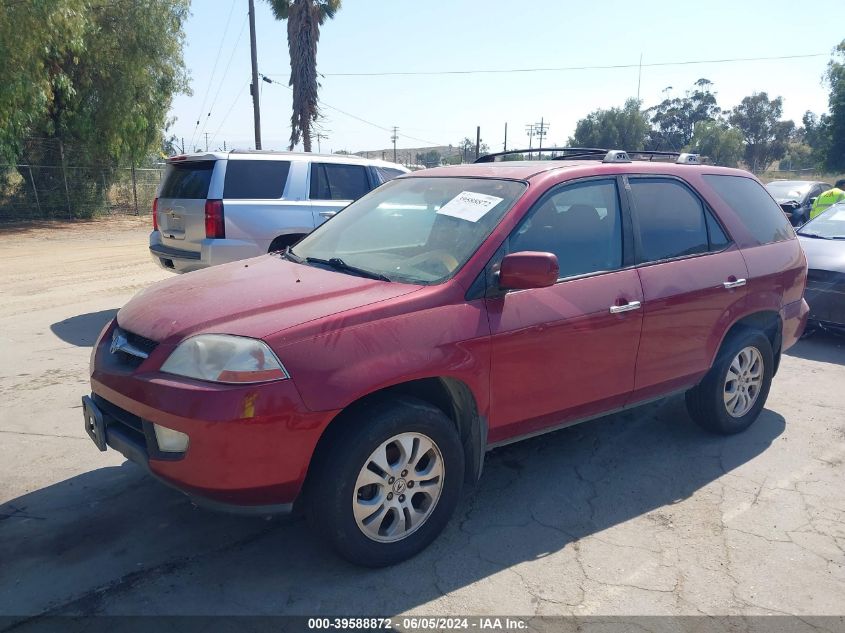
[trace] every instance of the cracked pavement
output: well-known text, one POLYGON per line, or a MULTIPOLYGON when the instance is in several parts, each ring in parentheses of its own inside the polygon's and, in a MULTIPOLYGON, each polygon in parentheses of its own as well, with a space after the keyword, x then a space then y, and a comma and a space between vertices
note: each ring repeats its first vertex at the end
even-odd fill
POLYGON ((845 339, 817 333, 785 354, 763 415, 747 433, 727 439, 708 435, 689 421, 681 398, 673 398, 489 452, 482 481, 466 494, 448 528, 432 546, 412 560, 382 571, 359 569, 342 562, 313 537, 302 520, 247 518, 216 514, 194 507, 184 496, 157 483, 114 451, 99 453, 82 430, 80 396, 86 393, 88 355, 97 332, 135 291, 168 274, 155 268, 146 253, 146 220, 117 218, 53 229, 46 227, 0 232, 0 262, 5 272, 0 291, 0 340, 2 344, 0 432, 0 614, 27 618, 41 614, 292 614, 395 615, 399 614, 616 615, 842 615, 845 603, 845 339))

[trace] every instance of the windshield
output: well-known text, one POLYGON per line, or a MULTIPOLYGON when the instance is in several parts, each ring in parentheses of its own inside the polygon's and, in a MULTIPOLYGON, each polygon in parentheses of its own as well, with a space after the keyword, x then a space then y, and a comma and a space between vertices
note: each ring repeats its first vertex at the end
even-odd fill
POLYGON ((810 237, 821 237, 829 239, 845 239, 845 204, 839 203, 832 206, 798 230, 798 234, 810 237))
POLYGON ((344 266, 354 267, 385 276, 392 281, 426 284, 439 283, 450 277, 464 265, 526 188, 525 183, 492 179, 468 178, 405 177, 387 183, 347 207, 343 211, 299 242, 292 251, 294 256, 308 260, 340 260, 344 266))
POLYGON ((812 185, 812 183, 799 181, 780 181, 778 182, 771 182, 766 185, 767 189, 776 200, 781 201, 792 200, 801 201, 812 185))

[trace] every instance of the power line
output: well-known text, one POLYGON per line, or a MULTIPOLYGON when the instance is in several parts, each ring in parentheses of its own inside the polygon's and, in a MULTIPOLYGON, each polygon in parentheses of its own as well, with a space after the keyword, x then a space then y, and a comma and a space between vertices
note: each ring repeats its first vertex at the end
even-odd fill
POLYGON ((225 123, 235 106, 238 102, 243 96, 244 89, 247 87, 248 83, 243 85, 241 89, 237 91, 236 96, 220 123, 217 129, 211 137, 212 144, 216 138, 225 123))
MULTIPOLYGON (((829 52, 820 53, 761 57, 746 57, 698 60, 671 61, 667 62, 639 63, 604 65, 570 66, 562 67, 543 67, 496 69, 434 70, 436 71, 397 71, 363 72, 319 73, 324 77, 354 77, 377 76, 424 76, 447 75, 489 74, 575 71, 590 70, 622 69, 709 64, 746 62, 798 59, 829 56, 829 52)), ((284 76, 278 74, 270 76, 284 76)))
MULTIPOLYGON (((191 141, 192 144, 198 128, 202 114, 205 110, 205 106, 216 72, 216 70, 223 47, 219 47, 217 53, 213 66, 212 72, 209 78, 205 94, 203 98, 193 135, 192 134, 191 141)), ((232 0, 229 13, 227 17, 221 41, 224 41, 229 29, 231 19, 237 0, 232 0)))
MULTIPOLYGON (((321 100, 317 100, 320 105, 336 111, 349 117, 371 126, 387 132, 396 133, 393 128, 389 128, 375 123, 331 105, 321 100)), ((398 134, 398 136, 436 146, 440 146, 445 144, 404 134, 398 134)), ((292 91, 290 87, 279 81, 273 79, 268 75, 260 74, 263 80, 273 84, 280 85, 292 91)))
POLYGON ((242 23, 241 28, 233 46, 230 56, 223 74, 218 84, 218 87, 211 105, 208 112, 205 122, 201 131, 200 136, 204 133, 207 127, 209 120, 226 79, 239 43, 244 32, 248 17, 246 14, 242 23))

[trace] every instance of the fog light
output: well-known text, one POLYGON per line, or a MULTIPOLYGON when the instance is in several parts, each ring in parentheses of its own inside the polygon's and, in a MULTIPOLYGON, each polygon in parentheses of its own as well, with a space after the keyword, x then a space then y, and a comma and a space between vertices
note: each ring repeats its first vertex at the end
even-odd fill
POLYGON ((154 428, 159 450, 163 452, 183 452, 188 448, 189 436, 186 434, 154 423, 154 428))

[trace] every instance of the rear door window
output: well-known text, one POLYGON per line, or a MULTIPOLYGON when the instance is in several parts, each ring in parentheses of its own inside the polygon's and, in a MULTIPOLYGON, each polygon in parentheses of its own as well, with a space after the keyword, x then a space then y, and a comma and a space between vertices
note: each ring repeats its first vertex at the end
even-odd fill
POLYGON ((786 240, 793 237, 794 233, 788 220, 780 207, 757 181, 747 177, 723 175, 704 175, 703 179, 714 189, 717 194, 736 214, 747 230, 759 245, 786 240))
POLYGON ((282 197, 290 169, 290 161, 262 160, 229 160, 227 164, 224 188, 224 199, 278 199, 282 197))
POLYGON ((366 167, 362 165, 352 165, 332 163, 311 163, 310 200, 355 200, 370 191, 371 187, 366 167))
POLYGON ((657 261, 708 252, 709 245, 705 211, 702 203, 687 187, 676 181, 666 178, 631 178, 630 183, 634 212, 635 239, 640 263, 657 261))
POLYGON ((216 161, 189 161, 178 163, 170 163, 159 194, 159 198, 180 199, 207 199, 209 185, 214 167, 216 161))

